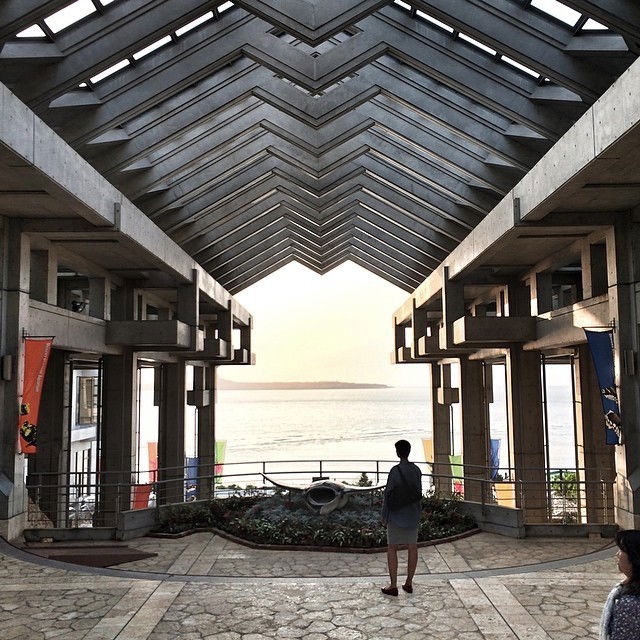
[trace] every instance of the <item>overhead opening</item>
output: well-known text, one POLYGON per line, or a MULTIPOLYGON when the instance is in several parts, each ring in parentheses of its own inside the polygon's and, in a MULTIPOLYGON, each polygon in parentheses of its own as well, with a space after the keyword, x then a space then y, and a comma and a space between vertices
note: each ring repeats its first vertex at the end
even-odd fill
POLYGON ((581 14, 577 11, 556 0, 531 0, 531 7, 535 8, 552 17, 572 27, 576 25, 581 16, 581 14))
POLYGON ((48 17, 44 19, 45 24, 53 33, 57 33, 67 27, 81 20, 87 16, 97 11, 96 7, 91 0, 75 0, 77 1, 67 6, 48 17))

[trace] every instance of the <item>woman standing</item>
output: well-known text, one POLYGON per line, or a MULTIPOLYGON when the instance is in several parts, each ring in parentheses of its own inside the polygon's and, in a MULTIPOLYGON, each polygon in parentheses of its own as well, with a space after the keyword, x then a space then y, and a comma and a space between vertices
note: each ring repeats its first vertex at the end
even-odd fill
POLYGON ((405 440, 399 440, 395 445, 396 452, 401 462, 390 470, 385 490, 382 511, 382 523, 387 526, 387 539, 388 543, 387 558, 390 581, 388 586, 381 589, 385 595, 398 596, 397 580, 398 566, 398 545, 407 545, 408 557, 407 578, 401 589, 408 593, 413 593, 412 583, 416 568, 418 556, 417 545, 418 527, 421 515, 422 479, 421 469, 407 460, 412 446, 405 440))
POLYGON ((617 553, 617 565, 619 570, 626 578, 613 589, 608 597, 602 614, 600 636, 600 640, 640 640, 640 531, 628 530, 617 533, 615 541, 619 549, 617 553))

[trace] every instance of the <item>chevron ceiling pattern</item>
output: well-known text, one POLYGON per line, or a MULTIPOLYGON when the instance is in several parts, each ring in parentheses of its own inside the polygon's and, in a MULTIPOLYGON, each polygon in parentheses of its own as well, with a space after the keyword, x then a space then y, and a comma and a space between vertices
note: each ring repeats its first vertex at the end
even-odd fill
POLYGON ((321 274, 349 259, 409 292, 419 284, 640 54, 640 4, 626 0, 241 0, 230 2, 195 0, 4 0, 0 7, 0 80, 234 294, 294 259, 321 274))

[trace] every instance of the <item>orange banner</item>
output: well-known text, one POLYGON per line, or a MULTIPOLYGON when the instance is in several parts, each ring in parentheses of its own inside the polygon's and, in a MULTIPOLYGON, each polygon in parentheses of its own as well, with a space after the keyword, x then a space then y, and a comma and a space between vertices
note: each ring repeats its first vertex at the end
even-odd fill
POLYGON ((20 449, 20 453, 31 454, 36 453, 37 447, 37 429, 39 409, 43 383, 53 340, 52 338, 41 339, 33 338, 26 338, 24 353, 24 378, 22 399, 18 425, 20 449))

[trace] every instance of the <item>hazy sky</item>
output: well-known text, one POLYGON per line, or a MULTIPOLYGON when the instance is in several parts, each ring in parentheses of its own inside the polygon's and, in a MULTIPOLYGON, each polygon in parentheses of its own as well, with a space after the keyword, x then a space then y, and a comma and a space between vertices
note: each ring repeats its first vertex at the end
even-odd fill
POLYGON ((293 262, 236 295, 237 300, 250 311, 254 318, 252 349, 257 354, 257 365, 241 367, 222 366, 218 371, 220 378, 247 381, 321 381, 370 382, 401 386, 426 386, 427 374, 425 365, 390 365, 390 355, 393 349, 392 314, 407 298, 409 294, 351 262, 346 262, 322 277, 296 262, 293 262))

